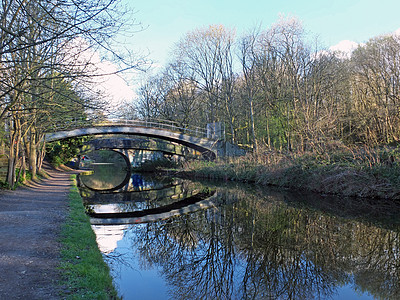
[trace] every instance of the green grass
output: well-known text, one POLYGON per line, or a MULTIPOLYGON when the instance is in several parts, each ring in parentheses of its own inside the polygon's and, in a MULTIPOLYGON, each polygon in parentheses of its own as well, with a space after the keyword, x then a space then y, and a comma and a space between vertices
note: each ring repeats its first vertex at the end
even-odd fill
POLYGON ((65 292, 62 296, 67 299, 118 299, 116 290, 113 285, 108 266, 104 261, 101 253, 98 248, 95 235, 90 225, 89 219, 85 212, 80 195, 76 186, 75 175, 72 175, 73 185, 70 191, 69 196, 70 211, 68 219, 63 227, 61 243, 62 243, 62 262, 60 268, 63 275, 63 282, 61 283, 64 287, 65 292))

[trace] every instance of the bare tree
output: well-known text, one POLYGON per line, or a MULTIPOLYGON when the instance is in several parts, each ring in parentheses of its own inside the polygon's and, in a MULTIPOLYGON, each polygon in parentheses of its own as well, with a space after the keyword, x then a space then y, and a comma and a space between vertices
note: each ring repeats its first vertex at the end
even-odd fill
POLYGON ((399 129, 400 119, 400 93, 399 89, 400 75, 400 38, 397 36, 383 36, 370 40, 365 46, 361 46, 352 54, 352 68, 353 72, 352 81, 355 113, 357 114, 358 122, 364 126, 358 128, 360 138, 369 143, 376 144, 396 142, 400 141, 400 133, 399 129))
POLYGON ((241 38, 239 42, 239 54, 238 56, 241 64, 243 75, 243 80, 245 88, 246 97, 249 105, 250 123, 251 132, 253 145, 253 149, 257 152, 257 142, 255 126, 254 98, 260 86, 257 84, 256 67, 256 45, 259 33, 256 29, 249 34, 241 38))
POLYGON ((208 28, 196 30, 187 34, 179 42, 176 46, 176 60, 182 61, 187 67, 192 70, 195 75, 195 79, 199 87, 204 90, 207 97, 207 118, 208 122, 215 122, 220 118, 221 105, 219 96, 221 87, 222 75, 220 71, 221 63, 221 53, 226 45, 230 40, 228 33, 222 25, 217 26, 209 26, 208 28))
POLYGON ((163 74, 167 82, 170 82, 169 90, 167 94, 167 103, 165 104, 172 108, 172 116, 173 120, 179 122, 182 127, 189 125, 198 125, 200 120, 199 116, 201 104, 198 95, 198 87, 194 78, 193 70, 187 68, 181 62, 177 61, 178 62, 173 62, 167 66, 163 74))
MULTIPOLYGON (((90 48, 118 61, 124 69, 136 68, 139 60, 130 60, 133 56, 129 53, 125 56, 117 53, 113 47, 113 37, 122 30, 125 22, 124 11, 119 9, 119 0, 83 1, 57 1, 43 0, 39 1, 11 0, 4 0, 1 7, 0 18, 0 66, 1 70, 0 83, 0 121, 6 122, 9 139, 9 170, 8 183, 12 186, 15 181, 15 169, 21 148, 28 157, 29 166, 34 177, 40 168, 44 152, 43 136, 48 126, 54 126, 57 122, 50 112, 56 107, 68 112, 72 103, 81 108, 83 113, 88 109, 95 109, 99 107, 90 101, 82 80, 102 74, 93 72, 94 68, 90 60, 82 61, 73 58, 82 53, 78 47, 67 50, 76 41, 85 41, 85 49, 90 48), (24 142, 24 148, 19 144, 24 142)), ((59 121, 63 114, 58 114, 59 121)))

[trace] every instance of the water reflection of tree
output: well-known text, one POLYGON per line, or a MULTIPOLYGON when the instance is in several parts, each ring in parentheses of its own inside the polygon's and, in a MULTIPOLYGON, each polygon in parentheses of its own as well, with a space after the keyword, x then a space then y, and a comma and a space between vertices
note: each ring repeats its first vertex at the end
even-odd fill
POLYGON ((95 189, 111 189, 117 186, 123 182, 126 176, 126 165, 123 161, 124 164, 118 164, 118 163, 111 165, 94 165, 93 167, 94 173, 87 175, 81 175, 80 179, 83 183, 85 185, 90 188, 95 189), (112 174, 112 176, 109 175, 112 174))
MULTIPOLYGON (((308 230, 302 226, 307 220, 307 216, 298 211, 292 211, 282 204, 276 203, 264 203, 253 199, 252 203, 239 202, 238 206, 245 205, 242 209, 244 217, 247 211, 251 210, 251 218, 242 218, 247 230, 243 230, 237 241, 246 262, 241 294, 243 298, 261 298, 308 299, 330 295, 334 291, 335 283, 341 274, 325 270, 308 257, 313 251, 310 245, 302 246, 302 239, 308 230)), ((319 255, 313 253, 314 258, 319 255)))
POLYGON ((240 190, 235 190, 224 194, 224 202, 234 204, 227 204, 214 209, 177 217, 171 220, 135 227, 136 233, 133 242, 137 248, 143 265, 156 265, 162 268, 163 275, 171 287, 170 296, 175 299, 298 299, 327 298, 336 292, 337 287, 346 284, 353 284, 358 291, 367 291, 377 298, 392 299, 399 298, 400 279, 399 244, 399 232, 320 213, 307 209, 290 208, 283 202, 253 194, 247 194, 240 190))

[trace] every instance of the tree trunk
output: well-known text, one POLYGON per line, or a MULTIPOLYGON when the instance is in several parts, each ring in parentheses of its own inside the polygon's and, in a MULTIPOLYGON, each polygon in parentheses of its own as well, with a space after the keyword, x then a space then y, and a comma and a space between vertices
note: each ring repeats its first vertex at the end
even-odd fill
POLYGON ((21 135, 20 120, 14 115, 10 122, 13 122, 14 130, 13 132, 10 125, 10 134, 9 132, 10 142, 8 160, 8 164, 7 181, 8 185, 12 188, 14 187, 16 180, 16 170, 19 153, 19 149, 20 145, 21 135))
MULTIPOLYGON (((44 159, 46 152, 46 147, 45 142, 38 142, 40 143, 40 147, 38 155, 38 159, 37 160, 38 162, 37 167, 38 173, 41 170, 44 159)), ((43 137, 39 139, 40 141, 44 138, 43 137)))
POLYGON ((37 157, 36 138, 36 134, 35 129, 33 126, 31 129, 29 151, 29 167, 32 174, 32 179, 36 178, 37 172, 37 157))
POLYGON ((257 151, 257 143, 255 131, 254 112, 253 102, 253 98, 251 97, 249 97, 250 107, 250 112, 251 130, 253 142, 253 148, 256 153, 257 151))

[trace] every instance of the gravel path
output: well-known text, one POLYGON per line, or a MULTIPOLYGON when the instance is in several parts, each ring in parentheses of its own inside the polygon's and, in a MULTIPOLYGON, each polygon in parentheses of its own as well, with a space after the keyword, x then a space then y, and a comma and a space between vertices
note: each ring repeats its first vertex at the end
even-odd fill
POLYGON ((0 191, 0 299, 60 299, 59 293, 62 287, 57 285, 60 278, 60 272, 57 268, 60 261, 60 246, 59 241, 61 226, 65 220, 68 210, 68 201, 67 197, 70 186, 69 177, 71 173, 57 171, 45 165, 45 170, 52 177, 38 182, 33 182, 28 186, 19 188, 15 191, 0 191))

